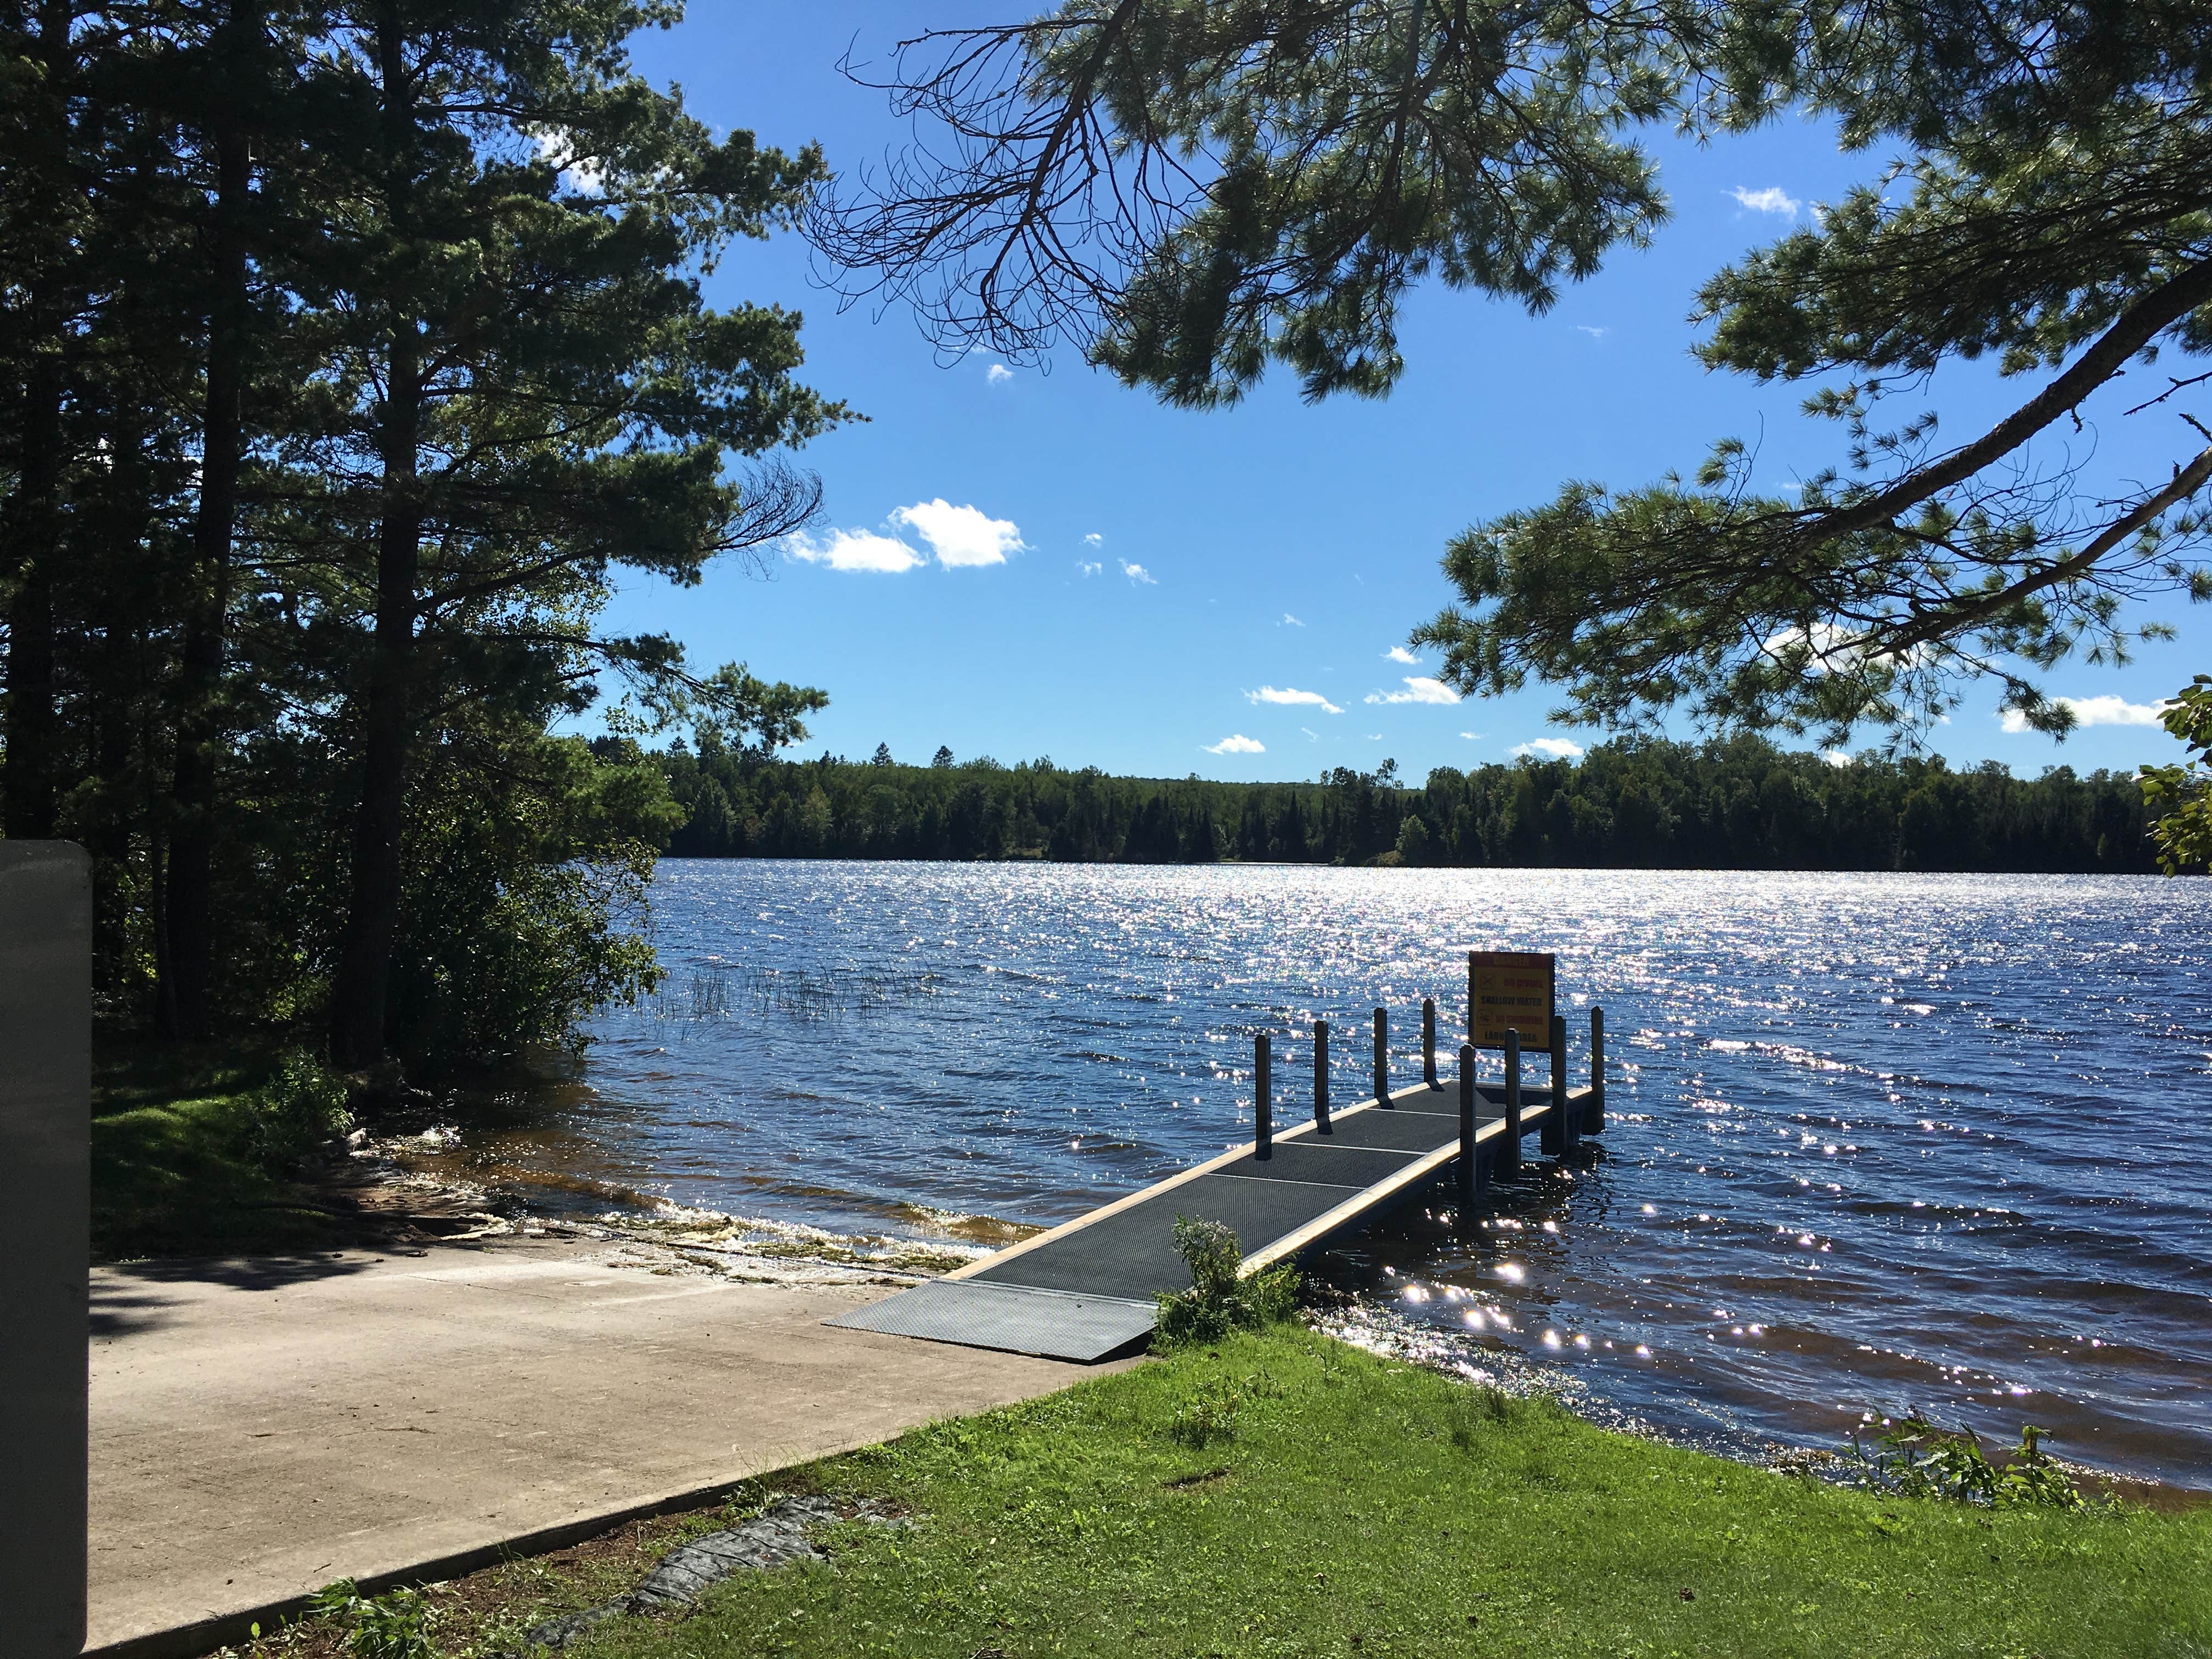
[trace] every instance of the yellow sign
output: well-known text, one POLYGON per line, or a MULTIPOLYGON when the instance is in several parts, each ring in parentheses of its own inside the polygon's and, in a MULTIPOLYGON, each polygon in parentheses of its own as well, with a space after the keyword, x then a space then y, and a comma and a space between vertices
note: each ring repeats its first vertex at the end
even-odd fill
POLYGON ((1555 957, 1552 953, 1477 951, 1468 953, 1470 1042, 1478 1048, 1504 1048, 1508 1029, 1518 1030, 1523 1051, 1549 1050, 1552 1019, 1555 1004, 1555 957))

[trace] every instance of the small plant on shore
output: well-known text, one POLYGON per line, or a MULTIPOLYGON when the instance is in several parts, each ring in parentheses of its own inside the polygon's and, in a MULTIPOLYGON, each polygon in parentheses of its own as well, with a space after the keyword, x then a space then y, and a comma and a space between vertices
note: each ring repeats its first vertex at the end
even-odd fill
POLYGON ((345 1082, 308 1051, 295 1048, 282 1054, 266 1083, 247 1097, 246 1142, 251 1156, 272 1175, 284 1175, 348 1133, 353 1127, 345 1082))
POLYGON ((1869 1446, 1856 1430, 1844 1462, 1846 1483, 1894 1495, 1990 1508, 2014 1507, 2082 1510, 2089 1504, 2069 1476, 2040 1446, 2047 1430, 2023 1425, 2020 1444, 2001 1466, 1990 1462, 1972 1428, 1947 1431, 1917 1412, 1886 1425, 1869 1446))
POLYGON ((1156 1345, 1163 1348, 1218 1340, 1234 1329, 1258 1329, 1291 1318, 1297 1308, 1299 1282, 1296 1271, 1286 1266, 1243 1277, 1241 1245, 1234 1230, 1218 1222, 1178 1217, 1174 1231, 1175 1247, 1190 1270, 1193 1283, 1189 1291, 1158 1294, 1156 1345))
POLYGON ((1492 1386, 1471 1387, 1462 1397, 1455 1398, 1447 1425, 1448 1437, 1457 1450, 1473 1452, 1484 1430, 1492 1425, 1511 1423, 1523 1413, 1522 1403, 1492 1386))
POLYGON ((346 1650, 356 1659, 437 1659, 432 1632, 437 1621, 437 1611, 421 1591, 399 1588, 378 1597, 362 1596, 356 1581, 348 1578, 331 1583, 315 1595, 310 1605, 314 1614, 341 1623, 346 1628, 346 1650))
POLYGON ((1195 1450, 1235 1437, 1239 1414, 1244 1402, 1242 1392, 1226 1376, 1211 1378, 1180 1404, 1168 1423, 1169 1437, 1195 1450))

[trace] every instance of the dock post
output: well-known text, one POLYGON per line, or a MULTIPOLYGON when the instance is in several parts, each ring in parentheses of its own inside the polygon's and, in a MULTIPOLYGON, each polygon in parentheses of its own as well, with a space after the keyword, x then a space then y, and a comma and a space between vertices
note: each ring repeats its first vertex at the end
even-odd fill
POLYGON ((1373 1096, 1379 1108, 1389 1108, 1392 1103, 1389 1097, 1387 1037, 1387 1012, 1382 1007, 1376 1007, 1373 1015, 1373 1096))
POLYGON ((1551 1069, 1553 1097, 1559 1121, 1559 1135, 1563 1154, 1571 1159, 1580 1155, 1582 1127, 1579 1105, 1571 1107, 1568 1102, 1568 1084, 1566 1024, 1565 1018, 1556 1014, 1552 1017, 1550 1034, 1552 1047, 1551 1069))
POLYGON ((1567 1149, 1565 1128, 1565 1109, 1559 1085, 1564 1077, 1563 1057, 1559 1048, 1564 1024, 1559 1017, 1553 1015, 1544 1036, 1551 1055, 1550 1105, 1540 1128, 1540 1152, 1546 1157, 1564 1158, 1567 1149))
POLYGON ((1478 1121, 1474 1074, 1474 1051, 1472 1045, 1462 1044, 1459 1054, 1459 1160, 1456 1171, 1458 1187, 1462 1197, 1471 1197, 1485 1186, 1478 1157, 1478 1121))
POLYGON ((1590 1042, 1589 1054, 1590 1091, 1585 1105, 1583 1128, 1586 1134, 1601 1134, 1605 1129, 1605 1088, 1604 1022, 1601 1006, 1593 1006, 1590 1012, 1590 1042))
POLYGON ((1431 1089, 1439 1086, 1436 1059, 1436 1006, 1433 998, 1425 998, 1423 1004, 1423 1047, 1424 1083, 1431 1089))
POLYGON ((1317 1132, 1323 1136, 1333 1135, 1329 1110, 1328 1047, 1328 1028, 1327 1020, 1316 1020, 1314 1024, 1314 1116, 1317 1132))
POLYGON ((1476 953, 1471 950, 1468 954, 1467 972, 1467 1041, 1472 1044, 1476 1036, 1476 953))
POLYGON ((1264 1032, 1255 1036, 1255 1160, 1265 1161, 1272 1158, 1272 1086, 1270 1037, 1264 1032))
POLYGON ((1521 1051, 1518 1029, 1508 1026, 1504 1034, 1504 1130, 1496 1158, 1494 1173, 1502 1179, 1517 1179, 1521 1166, 1522 1115, 1521 1111, 1521 1051))

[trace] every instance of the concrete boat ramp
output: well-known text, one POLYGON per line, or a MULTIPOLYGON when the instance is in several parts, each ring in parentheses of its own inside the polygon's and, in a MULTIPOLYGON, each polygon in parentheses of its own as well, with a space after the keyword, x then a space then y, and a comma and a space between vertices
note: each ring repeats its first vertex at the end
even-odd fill
POLYGON ((1173 1243, 1175 1223, 1184 1217, 1223 1222, 1237 1233, 1249 1275, 1367 1221, 1431 1184, 1449 1179, 1468 1200, 1520 1172, 1522 1138, 1534 1133, 1545 1155, 1575 1158, 1584 1136, 1604 1130, 1602 1011, 1592 1010, 1591 1085, 1568 1089, 1564 1021, 1546 1019, 1552 1086, 1523 1088, 1518 1030, 1504 1030, 1505 1076, 1497 1083, 1477 1080, 1473 1045, 1462 1048, 1460 1076, 1448 1083, 1437 1080, 1433 1002, 1424 1005, 1423 1083, 1403 1090, 1389 1087, 1385 1016, 1375 1012, 1376 1085, 1370 1097, 1335 1113, 1328 1105, 1326 1024, 1316 1026, 1316 1082, 1313 1119, 1273 1134, 1268 1038, 1255 1043, 1255 1139, 945 1277, 825 1322, 843 1328, 1091 1364, 1139 1347, 1153 1330, 1158 1294, 1188 1289, 1191 1279, 1173 1243))

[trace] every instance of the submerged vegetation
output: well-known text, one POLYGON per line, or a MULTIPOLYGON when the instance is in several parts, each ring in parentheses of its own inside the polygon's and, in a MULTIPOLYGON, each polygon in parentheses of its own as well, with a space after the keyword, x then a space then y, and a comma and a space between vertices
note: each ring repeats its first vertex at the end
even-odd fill
POLYGON ((1624 741, 1597 746, 1582 758, 1437 769, 1419 787, 1401 781, 1391 762, 1369 773, 1339 767, 1315 783, 1247 784, 1117 777, 1035 763, 899 765, 882 749, 872 762, 775 760, 717 747, 671 749, 651 757, 685 817, 668 843, 678 857, 1040 858, 1066 862, 1206 863, 1224 860, 1477 866, 1774 868, 2145 873, 2158 869, 2143 795, 2129 775, 2057 768, 2026 781, 1993 764, 1957 772, 1936 758, 1839 757, 1792 752, 1747 736, 1708 745, 1624 741))

